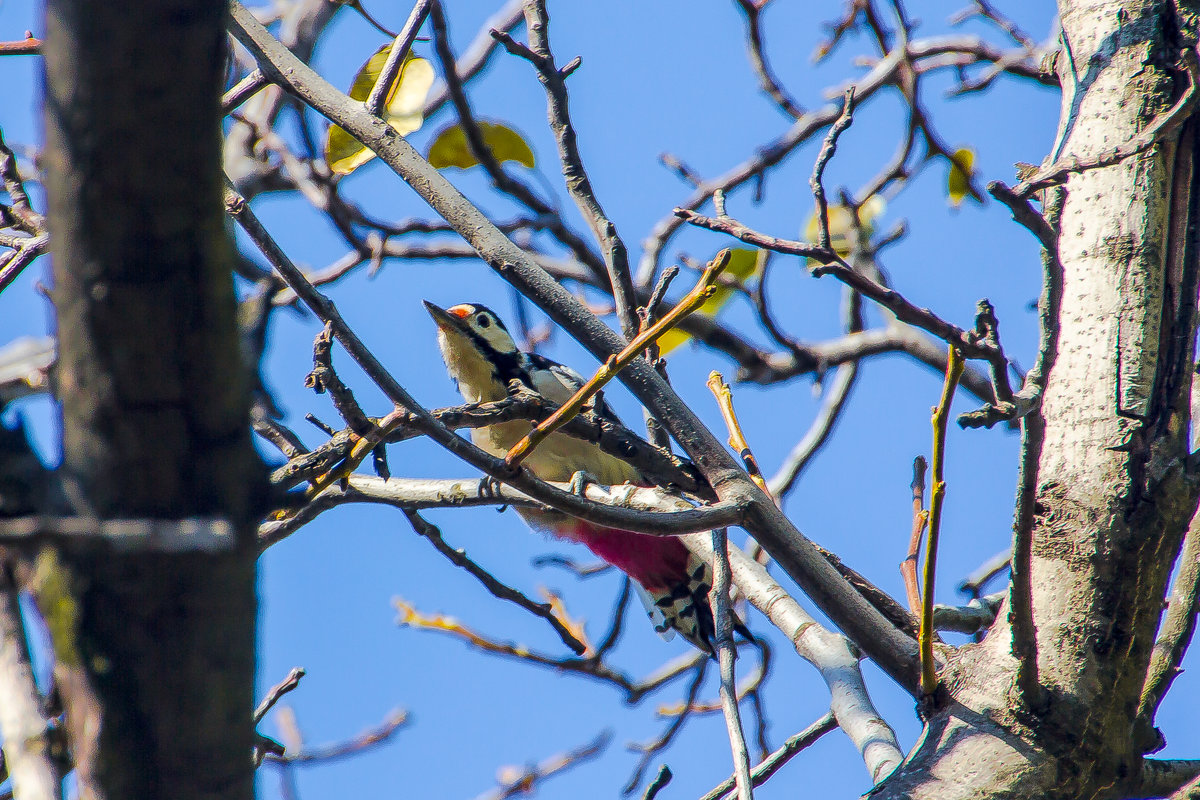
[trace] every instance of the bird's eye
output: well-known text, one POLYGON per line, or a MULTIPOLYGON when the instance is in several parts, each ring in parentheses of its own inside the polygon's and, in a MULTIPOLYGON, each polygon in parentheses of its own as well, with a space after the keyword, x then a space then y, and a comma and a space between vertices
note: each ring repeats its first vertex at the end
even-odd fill
POLYGON ((490 326, 490 321, 487 315, 481 314, 476 319, 477 323, 480 328, 486 328, 490 326))

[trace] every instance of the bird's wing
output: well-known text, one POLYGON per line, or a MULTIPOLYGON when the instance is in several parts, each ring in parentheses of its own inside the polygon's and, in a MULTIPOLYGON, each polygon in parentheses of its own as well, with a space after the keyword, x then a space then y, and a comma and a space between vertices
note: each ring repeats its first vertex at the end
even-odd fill
MULTIPOLYGON (((534 390, 554 403, 561 405, 585 385, 587 379, 571 368, 535 353, 528 353, 528 358, 531 369, 528 370, 534 390)), ((621 423, 618 418, 602 397, 598 395, 592 402, 593 408, 598 415, 614 422, 621 423)))

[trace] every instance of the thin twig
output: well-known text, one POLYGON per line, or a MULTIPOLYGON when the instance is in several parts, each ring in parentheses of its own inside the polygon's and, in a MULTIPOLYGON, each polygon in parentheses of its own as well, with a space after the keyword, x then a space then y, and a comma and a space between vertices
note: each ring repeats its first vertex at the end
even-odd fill
POLYGON ((19 606, 18 589, 7 553, 0 553, 0 733, 3 737, 3 761, 16 793, 24 800, 55 800, 61 796, 62 777, 52 751, 49 722, 43 712, 44 700, 37 687, 27 642, 26 632, 19 606))
POLYGON ((383 67, 366 100, 366 108, 374 116, 382 116, 388 98, 391 96, 393 87, 400 75, 418 31, 429 13, 430 5, 436 0, 417 0, 404 26, 395 38, 383 67))
POLYGON ((951 606, 939 604, 934 607, 933 624, 934 630, 944 630, 968 634, 977 634, 988 628, 993 624, 1000 607, 1007 596, 1007 592, 999 592, 985 597, 972 599, 966 606, 951 606))
POLYGON ((791 491, 806 467, 832 434, 834 425, 845 408, 858 374, 859 362, 855 360, 839 366, 820 409, 805 434, 793 448, 776 473, 768 482, 767 491, 779 501, 791 491))
POLYGON ((46 232, 46 221, 44 216, 33 209, 18 169, 15 155, 3 140, 2 130, 0 130, 0 177, 12 203, 8 210, 16 217, 15 221, 24 232, 36 236, 46 232))
POLYGON ((40 55, 44 42, 42 40, 29 35, 24 40, 16 41, 0 42, 0 56, 9 55, 40 55))
POLYGON ((738 800, 753 800, 749 755, 745 740, 738 702, 735 675, 736 652, 732 636, 733 621, 729 598, 731 575, 727 545, 727 529, 721 528, 712 531, 713 553, 713 584, 709 595, 714 616, 716 645, 720 677, 720 696, 737 778, 738 800))
POLYGON ((677 208, 674 212, 690 224, 727 234, 753 245, 786 254, 803 256, 821 263, 810 271, 815 276, 831 275, 893 313, 898 320, 922 329, 960 350, 965 357, 981 359, 1007 364, 1003 352, 980 340, 975 334, 940 318, 929 310, 918 307, 898 292, 856 271, 833 250, 803 242, 782 239, 758 232, 731 218, 710 218, 683 208, 677 208))
POLYGON ((451 636, 480 651, 555 670, 560 673, 570 673, 595 679, 621 689, 625 694, 625 702, 632 704, 707 661, 707 654, 696 650, 663 665, 645 678, 639 681, 594 657, 553 657, 532 650, 525 645, 493 639, 468 627, 456 619, 445 615, 424 613, 400 598, 392 598, 398 613, 397 624, 451 636))
POLYGON ((981 597, 985 586, 995 577, 1010 567, 1012 556, 1012 549, 1005 549, 989 558, 959 583, 957 590, 972 599, 981 597))
POLYGON ((752 66, 759 79, 761 89, 787 114, 794 118, 799 118, 805 110, 787 93, 766 58, 761 23, 761 13, 766 4, 751 0, 736 0, 746 18, 747 34, 747 46, 752 66))
POLYGON ((921 692, 926 697, 933 695, 939 683, 933 658, 933 604, 937 550, 945 490, 944 455, 950 405, 964 366, 961 355, 956 349, 951 348, 944 386, 939 403, 935 408, 931 419, 934 433, 931 464, 932 486, 930 494, 929 525, 923 579, 919 640, 921 665, 921 692))
POLYGON ((408 716, 406 711, 399 709, 390 713, 381 724, 368 730, 351 740, 344 742, 302 750, 296 753, 280 756, 268 754, 264 760, 281 765, 304 765, 318 763, 326 763, 357 754, 386 742, 408 722, 408 716))
POLYGON ((506 767, 499 770, 499 778, 501 785, 493 791, 481 795, 475 800, 508 800, 515 797, 535 794, 542 781, 567 769, 600 756, 611 741, 612 732, 604 730, 591 742, 521 769, 506 767))
POLYGON ((638 325, 636 310, 637 302, 629 266, 627 249, 614 224, 601 205, 584 166, 570 114, 566 77, 580 65, 578 57, 560 69, 556 67, 549 39, 549 18, 544 0, 526 0, 525 9, 529 46, 522 46, 509 36, 497 33, 497 37, 509 52, 528 61, 537 71, 539 79, 545 88, 549 121, 557 142, 564 180, 569 193, 602 249, 613 299, 624 337, 630 341, 637 335, 638 325))
POLYGON ((221 103, 223 114, 228 114, 270 83, 261 69, 255 69, 248 74, 240 81, 223 95, 221 103))
MULTIPOLYGON (((788 738, 781 747, 766 757, 751 773, 752 784, 756 787, 764 783, 793 757, 825 735, 839 727, 831 711, 804 730, 788 738)), ((700 800, 726 800, 735 786, 735 775, 730 777, 704 795, 700 800)))
POLYGON ((1099 168, 1111 166, 1147 150, 1171 135, 1188 117, 1196 96, 1197 71, 1195 51, 1190 48, 1183 51, 1181 69, 1187 75, 1188 87, 1170 108, 1156 116, 1150 125, 1129 141, 1086 158, 1075 156, 1065 157, 1040 170, 1014 187, 1013 194, 1026 199, 1036 191, 1064 183, 1072 175, 1099 168))
POLYGON ((50 238, 48 233, 42 233, 30 238, 20 246, 16 248, 6 260, 0 260, 0 293, 16 280, 28 265, 45 252, 49 246, 50 238))
POLYGON ((660 791, 668 785, 672 779, 673 775, 669 767, 665 764, 660 766, 659 771, 654 779, 648 786, 641 800, 655 800, 660 791))
MULTIPOLYGON (((631 750, 641 753, 641 757, 623 789, 623 795, 630 795, 641 781, 650 763, 657 754, 667 747, 681 730, 690 716, 689 712, 685 712, 672 719, 660 736, 648 743, 637 743, 627 746, 631 750)), ((701 657, 695 665, 693 679, 689 685, 684 700, 685 710, 694 704, 707 673, 708 656, 700 653, 701 657)))
POLYGON ((921 596, 918 579, 918 563, 921 538, 929 519, 929 513, 924 509, 925 477, 927 465, 924 456, 916 456, 913 465, 913 477, 910 487, 912 491, 912 530, 907 555, 900 565, 910 611, 915 615, 921 614, 921 596))
POLYGON ((504 461, 511 468, 517 466, 543 440, 577 414, 590 399, 634 359, 638 358, 648 346, 674 327, 679 320, 698 309, 715 290, 715 281, 729 263, 731 252, 727 249, 721 251, 709 263, 697 284, 671 311, 647 330, 637 335, 621 352, 610 357, 580 389, 550 417, 540 423, 505 454, 504 461))
POLYGON ((836 151, 837 141, 843 131, 852 124, 855 87, 852 85, 845 90, 841 114, 830 128, 815 162, 810 182, 810 186, 816 207, 819 230, 818 242, 820 247, 826 250, 830 249, 830 237, 828 211, 828 206, 822 181, 824 171, 829 161, 836 151))
POLYGON ((770 491, 747 442, 734 409, 731 389, 719 372, 714 370, 709 375, 707 385, 717 401, 729 435, 728 440, 730 447, 736 451, 744 464, 749 475, 756 485, 770 496, 770 491))
POLYGON ((439 528, 426 520, 416 511, 405 510, 405 515, 416 533, 429 541, 439 553, 474 577, 495 597, 515 604, 548 621, 563 642, 577 655, 582 655, 588 647, 554 614, 551 603, 537 603, 522 593, 502 583, 469 557, 460 549, 453 548, 444 539, 439 528))
POLYGON ((256 724, 261 721, 282 696, 295 689, 306 674, 306 670, 301 667, 294 667, 284 679, 269 690, 254 712, 253 719, 256 724))

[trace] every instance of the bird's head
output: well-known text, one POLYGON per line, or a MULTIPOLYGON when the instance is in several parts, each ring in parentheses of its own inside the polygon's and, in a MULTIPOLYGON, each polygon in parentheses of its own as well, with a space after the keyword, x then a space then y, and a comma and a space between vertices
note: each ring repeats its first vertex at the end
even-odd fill
POLYGON ((424 300, 425 306, 437 325, 439 347, 450 374, 467 402, 482 402, 502 399, 507 396, 507 383, 517 363, 519 349, 503 323, 494 312, 481 304, 467 303, 455 305, 445 309, 424 300))

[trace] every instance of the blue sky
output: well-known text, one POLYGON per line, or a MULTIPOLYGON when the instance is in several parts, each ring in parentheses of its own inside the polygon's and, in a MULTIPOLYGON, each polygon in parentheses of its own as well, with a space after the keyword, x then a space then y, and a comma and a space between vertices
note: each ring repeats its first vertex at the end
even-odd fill
MULTIPOLYGON (((391 743, 346 761, 299 770, 301 797, 386 796, 469 798, 488 791, 500 766, 538 761, 612 729, 615 736, 604 757, 546 782, 541 798, 616 796, 636 758, 622 746, 655 737, 665 723, 653 710, 681 699, 683 681, 630 709, 615 690, 587 680, 481 654, 437 634, 396 627, 392 598, 400 596, 424 611, 451 614, 477 630, 563 656, 562 645, 543 622, 493 598, 434 552, 394 510, 349 506, 327 514, 261 558, 260 686, 270 686, 299 664, 309 670, 299 689, 287 698, 310 745, 352 737, 403 706, 413 720, 391 743)), ((635 255, 650 227, 691 191, 656 159, 668 150, 708 177, 724 171, 788 128, 788 120, 761 94, 745 54, 740 15, 732 2, 576 3, 550 2, 552 40, 559 63, 583 56, 568 85, 582 152, 598 196, 635 255)), ((897 567, 908 541, 911 459, 930 450, 928 415, 942 377, 904 358, 886 355, 867 362, 837 434, 804 475, 785 508, 800 529, 899 598, 904 594, 897 567)), ((995 303, 1006 350, 1026 368, 1034 359, 1040 268, 1035 242, 997 203, 948 208, 944 164, 933 164, 890 203, 880 228, 906 220, 909 234, 881 258, 896 286, 914 302, 966 327, 983 296, 995 303)), ((372 279, 361 270, 327 290, 349 322, 399 380, 430 408, 459 401, 434 346, 432 325, 419 303, 482 302, 511 317, 510 291, 480 262, 390 262, 372 279)), ((962 432, 954 427, 948 445, 948 492, 937 600, 954 603, 956 581, 1009 542, 1019 437, 1004 430, 962 432)), ((1039 163, 1052 142, 1059 108, 1055 92, 1007 80, 983 94, 947 101, 951 75, 928 78, 922 96, 944 141, 975 148, 980 179, 1013 182, 1015 162, 1039 163)), ((533 568, 531 558, 555 551, 590 561, 589 554, 530 532, 512 511, 478 510, 428 513, 447 538, 506 582, 533 595, 543 584, 560 592, 594 638, 601 636, 619 583, 612 574, 581 582, 561 570, 533 568)), ((803 105, 816 107, 826 88, 863 73, 852 62, 869 44, 853 36, 822 66, 810 62, 823 22, 840 14, 842 3, 774 3, 765 16, 768 52, 780 77, 803 105)), ((569 220, 585 231, 561 185, 541 87, 528 64, 503 55, 468 89, 478 117, 510 123, 525 135, 569 220)), ((735 386, 735 398, 750 444, 769 475, 803 434, 821 401, 810 376, 769 388, 735 386)), ((322 439, 303 414, 337 421, 329 401, 304 389, 317 322, 288 310, 275 316, 264 376, 290 423, 311 447, 322 439)), ((758 796, 850 796, 868 790, 870 779, 846 737, 835 731, 779 773, 758 796)), ((893 154, 902 123, 896 98, 881 94, 859 110, 826 174, 826 187, 859 187, 893 154)), ((788 238, 802 227, 812 208, 808 180, 816 145, 802 148, 768 178, 765 202, 756 205, 747 189, 729 195, 728 213, 762 230, 788 238)), ((770 284, 778 314, 793 334, 815 341, 838 334, 840 289, 831 278, 812 279, 792 260, 778 259, 770 284)), ((662 798, 696 797, 730 773, 729 751, 719 714, 694 718, 663 758, 677 776, 662 798)), ((789 655, 776 635, 776 669, 765 691, 773 747, 823 714, 828 693, 811 666, 789 655)), ((345 254, 334 230, 296 196, 263 196, 254 208, 294 261, 317 269, 345 254)), ((0 58, 0 124, 10 145, 38 146, 38 65, 34 58, 0 58)), ((335 84, 347 88, 357 68, 384 40, 353 13, 342 12, 317 51, 315 67, 335 84)), ((418 196, 377 162, 348 178, 343 189, 378 219, 431 216, 418 196)), ((0 342, 50 330, 50 309, 34 287, 49 271, 45 259, 0 297, 0 342)), ((703 382, 713 368, 732 378, 733 366, 705 350, 683 348, 670 359, 671 381, 706 422, 721 431, 720 415, 703 382)), ((1200 739, 1187 711, 1200 705, 1200 683, 1190 670, 1176 682, 1159 720, 1170 744, 1162 756, 1195 757, 1200 739)), ((615 661, 634 675, 643 675, 688 646, 660 641, 635 608, 615 661)), ((462 477, 472 471, 435 447, 416 440, 390 448, 391 469, 397 476, 462 477)), ((920 732, 911 701, 868 663, 865 668, 876 703, 908 749, 920 732)), ((496 4, 458 0, 449 3, 453 44, 461 51, 496 4)), ((0 1, 0 40, 43 31, 36 6, 0 1)), ((705 259, 730 241, 708 232, 688 231, 673 239, 665 255, 705 259)), ((489 194, 482 175, 451 170, 449 178, 488 212, 505 219, 514 208, 489 194)), ((334 361, 370 414, 385 414, 388 405, 338 349, 334 361)), ((1051 28, 1047 3, 1010 3, 1010 15, 1041 41, 1051 28)), ((918 36, 942 31, 958 3, 924 2, 909 10, 923 21, 918 36)), ((21 403, 47 455, 54 455, 52 414, 46 401, 21 403)), ((560 331, 544 351, 586 373, 595 363, 560 331)), ((725 311, 728 320, 765 342, 745 301, 736 299, 725 311)), ((612 388, 607 397, 632 426, 641 412, 623 389, 612 388)), ((445 111, 409 138, 422 151, 450 118, 445 111)), ((383 23, 399 28, 408 7, 368 4, 383 23)), ((277 777, 264 769, 262 796, 279 796, 277 777)), ((972 399, 959 395, 955 412, 973 409, 972 399)), ((750 616, 755 632, 769 632, 761 617, 750 616)), ((962 29, 1001 37, 974 22, 962 29)), ((712 677, 701 696, 716 695, 712 677)), ((261 730, 278 733, 269 716, 261 730)))

